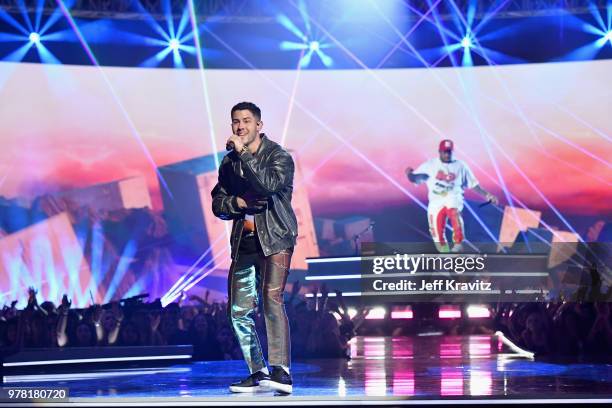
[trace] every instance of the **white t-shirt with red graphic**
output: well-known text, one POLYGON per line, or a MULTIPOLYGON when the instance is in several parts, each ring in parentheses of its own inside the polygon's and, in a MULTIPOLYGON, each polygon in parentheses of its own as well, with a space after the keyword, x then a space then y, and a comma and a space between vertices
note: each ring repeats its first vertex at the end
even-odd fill
POLYGON ((448 163, 443 162, 437 157, 429 160, 420 165, 414 172, 416 174, 426 174, 428 177, 426 184, 428 188, 428 204, 429 208, 440 208, 444 207, 451 208, 463 209, 464 199, 464 190, 468 188, 472 188, 478 185, 478 181, 469 167, 462 160, 453 160, 448 163))

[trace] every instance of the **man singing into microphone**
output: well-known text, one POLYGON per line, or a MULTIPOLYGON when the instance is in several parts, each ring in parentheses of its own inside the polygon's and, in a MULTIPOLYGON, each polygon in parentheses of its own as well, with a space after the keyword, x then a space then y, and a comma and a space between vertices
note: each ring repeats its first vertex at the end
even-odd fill
POLYGON ((283 295, 297 234, 297 222, 291 203, 293 186, 294 164, 290 154, 260 131, 263 126, 260 109, 252 102, 240 102, 231 109, 232 135, 227 141, 226 149, 231 150, 224 158, 219 169, 218 182, 211 193, 213 198, 212 208, 215 215, 224 220, 234 220, 230 239, 232 260, 228 280, 228 309, 229 319, 239 343, 250 372, 247 378, 230 386, 231 392, 253 392, 261 390, 275 390, 282 393, 292 393, 292 380, 290 374, 290 335, 288 321, 284 306, 283 295), (260 292, 262 296, 268 347, 269 373, 255 328, 254 316, 260 292))
POLYGON ((428 217, 430 233, 439 252, 461 252, 464 235, 463 221, 461 213, 464 205, 464 189, 472 189, 485 197, 488 202, 497 204, 498 200, 495 196, 482 188, 471 170, 466 163, 460 160, 452 159, 454 144, 451 140, 445 139, 439 143, 439 156, 431 159, 423 163, 415 170, 409 167, 406 170, 406 175, 411 182, 418 184, 425 182, 428 188, 428 217), (447 219, 449 219, 453 230, 453 246, 451 250, 445 238, 445 230, 447 219))

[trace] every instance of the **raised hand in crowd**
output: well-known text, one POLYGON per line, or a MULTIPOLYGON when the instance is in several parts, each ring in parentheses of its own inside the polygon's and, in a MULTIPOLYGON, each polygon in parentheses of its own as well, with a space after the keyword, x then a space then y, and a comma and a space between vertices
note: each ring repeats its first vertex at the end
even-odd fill
POLYGON ((367 306, 363 306, 358 309, 357 313, 351 320, 351 321, 354 325, 354 329, 357 330, 365 320, 372 308, 367 306))
POLYGON ((27 309, 37 309, 38 305, 36 296, 38 292, 39 291, 32 287, 28 287, 28 296, 27 309))
POLYGON ((16 306, 18 302, 19 301, 15 300, 11 302, 10 306, 4 306, 1 317, 5 320, 9 320, 17 317, 18 313, 16 306))
POLYGON ((321 295, 322 293, 321 299, 322 303, 321 308, 322 311, 326 311, 327 309, 328 302, 329 296, 329 291, 326 285, 324 283, 321 287, 321 295))
POLYGON ((102 323, 105 313, 104 309, 100 305, 96 304, 91 307, 92 311, 92 319, 95 329, 97 342, 100 343, 104 340, 104 329, 102 323))
POLYGON ((57 343, 59 347, 65 347, 68 343, 68 337, 66 331, 68 319, 69 310, 71 306, 72 302, 68 298, 66 294, 64 294, 60 305, 58 308, 59 317, 57 323, 57 327, 56 331, 57 337, 57 343))
POLYGON ((335 290, 336 298, 336 310, 335 310, 341 318, 341 322, 345 323, 352 321, 348 313, 348 309, 345 304, 344 299, 340 290, 335 290))
POLYGON ((110 314, 114 320, 114 326, 109 331, 107 335, 107 341, 110 346, 116 343, 124 316, 123 312, 118 302, 112 302, 111 307, 110 314))
POLYGON ((301 288, 301 285, 299 280, 298 280, 293 283, 291 291, 290 296, 287 303, 290 304, 292 304, 297 295, 298 295, 301 288))
POLYGON ((159 329, 161 321, 161 314, 158 310, 154 310, 148 313, 150 333, 150 345, 160 345, 164 344, 164 340, 161 334, 159 329))

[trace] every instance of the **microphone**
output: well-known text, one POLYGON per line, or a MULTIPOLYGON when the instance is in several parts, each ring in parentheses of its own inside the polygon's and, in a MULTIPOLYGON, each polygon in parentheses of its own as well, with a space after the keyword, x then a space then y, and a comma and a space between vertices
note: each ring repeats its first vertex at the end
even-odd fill
POLYGON ((234 142, 230 141, 228 142, 227 142, 225 147, 227 152, 228 151, 234 150, 235 146, 234 142))
POLYGON ((492 203, 492 200, 488 200, 484 202, 480 204, 479 203, 479 208, 486 207, 484 206, 488 205, 492 203))

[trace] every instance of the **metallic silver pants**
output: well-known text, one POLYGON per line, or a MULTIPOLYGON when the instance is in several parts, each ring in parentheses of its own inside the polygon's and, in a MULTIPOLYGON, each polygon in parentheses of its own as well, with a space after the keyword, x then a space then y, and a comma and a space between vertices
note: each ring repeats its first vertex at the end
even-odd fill
POLYGON ((287 279, 293 249, 288 249, 266 257, 262 253, 250 254, 239 254, 237 261, 233 262, 230 268, 228 287, 229 319, 251 373, 255 373, 266 366, 261 347, 255 328, 254 316, 260 293, 262 297, 268 347, 268 361, 271 366, 290 366, 290 335, 288 321, 284 305, 283 294, 287 279))

